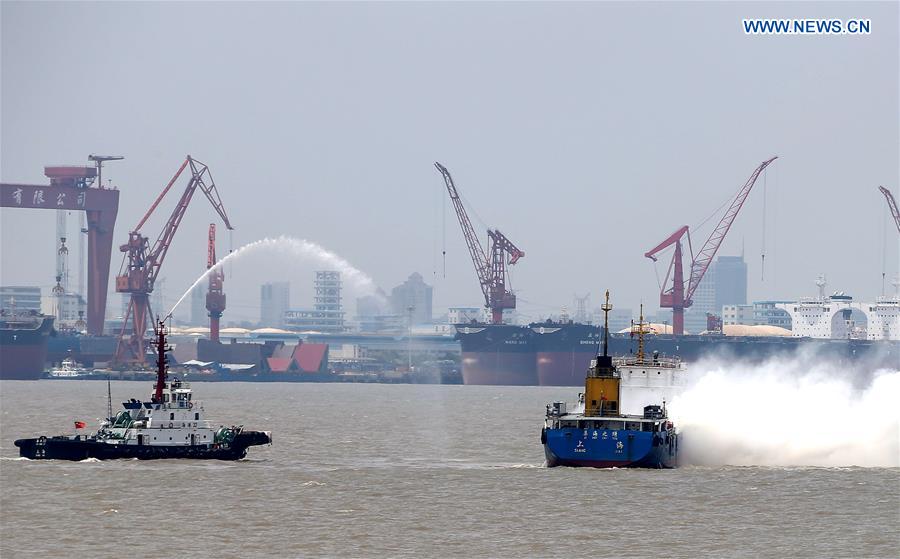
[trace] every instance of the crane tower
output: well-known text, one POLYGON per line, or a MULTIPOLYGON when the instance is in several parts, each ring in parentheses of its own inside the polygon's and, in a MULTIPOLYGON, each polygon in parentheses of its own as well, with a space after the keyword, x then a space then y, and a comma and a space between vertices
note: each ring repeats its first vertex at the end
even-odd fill
POLYGON ((760 164, 754 171, 735 197, 719 222, 697 254, 693 254, 688 226, 682 226, 657 246, 645 253, 645 257, 657 262, 656 254, 674 244, 674 254, 663 283, 660 295, 660 308, 673 308, 673 335, 684 335, 684 310, 692 305, 692 298, 741 208, 759 176, 778 156, 774 156, 760 164), (687 237, 688 249, 691 254, 690 274, 687 283, 684 282, 682 256, 682 237, 687 237), (672 285, 667 287, 670 277, 672 277, 672 285))
POLYGON ((503 309, 516 309, 516 295, 506 287, 509 283, 507 265, 513 265, 526 254, 517 247, 497 229, 486 231, 491 242, 490 259, 489 259, 476 234, 450 174, 446 167, 435 161, 435 166, 442 175, 461 227, 481 286, 485 301, 485 306, 491 310, 491 318, 493 325, 502 323, 503 309))
POLYGON ((127 243, 120 246, 120 251, 125 253, 120 271, 116 278, 116 292, 130 293, 130 299, 120 334, 114 359, 115 363, 145 363, 145 344, 144 335, 149 321, 155 324, 149 298, 171 243, 197 187, 203 192, 225 224, 228 229, 233 229, 230 223, 209 170, 207 166, 188 155, 175 174, 137 225, 129 234, 127 243), (141 229, 186 168, 190 168, 190 179, 176 206, 152 247, 141 229))

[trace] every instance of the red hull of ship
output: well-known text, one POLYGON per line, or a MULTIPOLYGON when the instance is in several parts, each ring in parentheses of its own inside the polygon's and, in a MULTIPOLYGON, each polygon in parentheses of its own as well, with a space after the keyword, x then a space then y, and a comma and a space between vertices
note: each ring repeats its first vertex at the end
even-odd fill
POLYGON ((46 352, 46 338, 43 338, 43 344, 15 345, 3 345, 0 349, 0 379, 7 380, 35 380, 40 379, 44 371, 46 352))
POLYGON ((536 354, 538 382, 540 386, 584 386, 586 372, 594 355, 593 352, 559 352, 543 351, 536 354))
POLYGON ((464 385, 511 385, 534 386, 538 382, 533 353, 525 352, 462 352, 462 371, 464 385))

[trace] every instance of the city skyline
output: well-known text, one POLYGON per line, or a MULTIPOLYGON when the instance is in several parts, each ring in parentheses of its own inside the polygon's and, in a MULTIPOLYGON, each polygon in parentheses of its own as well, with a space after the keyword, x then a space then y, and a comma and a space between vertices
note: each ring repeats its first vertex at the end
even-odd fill
MULTIPOLYGON (((500 229, 527 254, 511 271, 521 316, 535 319, 572 309, 572 293, 612 291, 614 305, 655 310, 668 256, 655 265, 642 254, 682 224, 690 224, 695 247, 702 243, 727 202, 764 158, 780 156, 755 187, 718 255, 746 254, 749 299, 792 299, 815 294, 815 276, 826 274, 831 288, 852 293, 857 300, 874 299, 898 272, 898 246, 878 184, 896 191, 900 182, 896 4, 867 4, 874 31, 865 37, 747 37, 740 28, 742 5, 672 5, 653 10, 617 4, 583 4, 560 10, 530 3, 511 6, 471 5, 263 5, 249 23, 235 4, 2 4, 2 181, 44 183, 44 165, 87 162, 89 152, 126 155, 103 172, 123 193, 114 239, 121 244, 188 152, 209 164, 236 231, 220 237, 220 253, 264 237, 284 234, 310 239, 341 255, 383 287, 399 284, 415 270, 434 288, 434 308, 482 305, 478 281, 434 160, 452 172, 483 244, 487 225, 500 229), (211 18, 219 31, 198 39, 188 31, 211 18), (102 60, 98 74, 76 72, 84 60, 102 60), (64 89, 40 87, 49 74, 71 85, 64 89), (501 39, 493 29, 514 19, 501 39)), ((53 213, 2 209, 2 285, 53 285, 55 247, 53 213), (33 240, 19 243, 23 229, 33 240)), ((238 262, 226 272, 226 323, 251 315, 259 287, 267 281, 289 281, 301 290, 318 262, 285 262, 270 254, 238 262)), ((174 298, 205 270, 206 230, 215 215, 202 196, 192 202, 163 270, 167 300, 174 298)), ((851 5, 807 5, 778 9, 806 17, 859 16, 851 5)), ((167 200, 143 231, 154 240, 173 201, 167 200)), ((114 250, 112 275, 122 255, 114 250)))

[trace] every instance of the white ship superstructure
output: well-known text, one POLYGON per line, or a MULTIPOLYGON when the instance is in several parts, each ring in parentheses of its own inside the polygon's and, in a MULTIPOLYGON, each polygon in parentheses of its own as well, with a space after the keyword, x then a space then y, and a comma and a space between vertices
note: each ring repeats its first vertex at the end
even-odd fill
POLYGON ((621 413, 628 414, 643 414, 646 406, 669 402, 683 391, 687 384, 687 367, 679 358, 662 356, 655 352, 648 356, 644 350, 644 334, 651 330, 651 325, 644 322, 643 305, 640 306, 639 324, 632 324, 631 332, 638 337, 638 350, 636 355, 613 358, 613 364, 618 371, 621 413))
POLYGON ((687 369, 685 363, 676 358, 660 357, 656 355, 649 359, 640 354, 636 357, 622 358, 614 358, 613 362, 620 374, 621 414, 642 414, 645 406, 663 402, 671 402, 673 398, 683 392, 687 385, 687 369))
POLYGON ((851 338, 873 340, 900 340, 900 297, 879 297, 874 303, 862 302, 853 302, 852 298, 842 293, 836 293, 827 298, 803 299, 798 302, 776 304, 776 307, 786 311, 792 318, 792 337, 802 337, 826 339, 846 339, 851 338), (861 314, 865 317, 864 323, 858 323, 853 317, 861 314))

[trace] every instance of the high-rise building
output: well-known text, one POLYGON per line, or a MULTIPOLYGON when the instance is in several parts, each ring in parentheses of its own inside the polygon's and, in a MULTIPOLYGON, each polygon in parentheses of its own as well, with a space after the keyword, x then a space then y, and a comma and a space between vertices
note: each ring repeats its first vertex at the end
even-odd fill
POLYGON ((719 256, 716 261, 711 262, 703 278, 695 291, 692 299, 693 303, 685 312, 685 328, 692 333, 698 333, 706 330, 707 322, 707 313, 722 317, 724 305, 741 305, 747 303, 747 266, 742 256, 719 256))
POLYGON ((202 282, 191 292, 190 322, 192 326, 204 326, 208 325, 208 313, 206 309, 206 296, 208 289, 208 285, 202 282))
POLYGON ((390 298, 392 309, 394 314, 411 318, 412 324, 428 324, 432 322, 432 304, 433 288, 425 283, 421 275, 417 272, 410 275, 404 283, 392 289, 390 298))
POLYGON ((290 306, 290 286, 289 282, 274 282, 261 285, 260 322, 262 327, 280 327, 284 326, 285 314, 288 310, 290 306))
POLYGON ((41 304, 41 288, 28 286, 4 286, 0 288, 0 308, 8 310, 15 308, 17 312, 23 312, 32 311, 40 313, 42 309, 41 304))
POLYGON ((166 308, 165 289, 166 278, 158 278, 154 284, 154 289, 150 296, 150 306, 154 314, 160 317, 165 316, 169 309, 166 308))
POLYGON ((316 271, 314 287, 315 292, 313 309, 288 310, 284 314, 284 325, 297 330, 307 330, 323 332, 341 332, 345 330, 341 291, 342 291, 342 282, 340 272, 334 271, 316 271))
POLYGON ((747 301, 747 265, 744 261, 743 256, 719 256, 715 264, 715 314, 721 316, 723 305, 745 305, 747 301))

